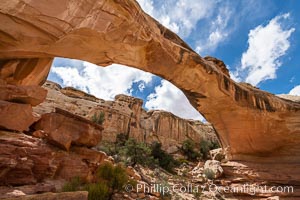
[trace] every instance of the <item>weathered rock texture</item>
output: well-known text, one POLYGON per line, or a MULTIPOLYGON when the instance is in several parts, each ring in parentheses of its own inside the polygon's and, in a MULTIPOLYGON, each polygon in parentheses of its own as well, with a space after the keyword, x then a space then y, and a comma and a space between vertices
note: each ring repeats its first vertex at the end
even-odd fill
POLYGON ((0 100, 19 103, 28 104, 35 106, 41 103, 45 100, 47 93, 47 91, 39 86, 18 86, 6 84, 1 84, 0 87, 0 100))
POLYGON ((47 77, 51 60, 54 56, 80 59, 104 66, 114 63, 118 63, 138 68, 155 74, 170 81, 183 91, 195 108, 204 115, 206 119, 213 124, 221 140, 223 147, 228 147, 229 159, 265 162, 300 163, 300 103, 285 100, 263 91, 251 87, 235 83, 215 62, 205 60, 198 55, 176 35, 143 12, 138 4, 132 0, 125 1, 83 0, 74 1, 68 0, 45 0, 33 1, 13 0, 13 1, 0 1, 0 54, 1 64, 5 70, 1 73, 1 77, 12 83, 21 84, 39 84, 47 77))
POLYGON ((56 108, 55 112, 44 114, 38 122, 34 125, 34 129, 41 132, 41 138, 44 138, 53 143, 66 150, 69 150, 72 144, 80 146, 84 146, 91 147, 96 146, 101 140, 101 132, 103 129, 101 126, 91 122, 91 121, 73 114, 61 109, 56 108))
POLYGON ((94 174, 98 167, 107 157, 104 153, 82 147, 72 147, 70 152, 63 151, 55 147, 44 142, 43 140, 20 133, 20 134, 2 131, 0 131, 0 185, 12 185, 14 186, 35 184, 43 181, 47 179, 65 179, 67 180, 73 177, 77 176, 87 180, 93 180, 94 174))
POLYGON ((28 86, 24 85, 13 85, 9 84, 4 80, 0 78, 0 129, 4 129, 16 131, 28 131, 30 126, 40 118, 36 113, 33 113, 32 107, 37 105, 45 100, 47 94, 47 90, 46 90, 41 87, 37 85, 28 86))
POLYGON ((34 115, 32 108, 30 104, 22 104, 7 102, 9 101, 4 101, 0 100, 0 129, 5 129, 14 130, 18 131, 29 130, 29 126, 39 119, 38 116, 34 115))
MULTIPOLYGON (((72 113, 86 118, 90 120, 95 113, 105 112, 105 120, 103 124, 102 140, 111 142, 115 141, 117 134, 121 133, 138 140, 150 143, 153 141, 157 141, 161 142, 164 149, 170 151, 176 151, 177 147, 180 147, 182 142, 189 138, 199 144, 202 138, 208 139, 213 141, 217 141, 213 127, 210 125, 201 123, 200 121, 188 120, 182 119, 168 112, 162 111, 152 111, 146 112, 142 107, 143 102, 139 99, 123 95, 118 95, 115 97, 115 101, 106 101, 102 100, 78 90, 70 87, 64 88, 53 82, 47 81, 43 87, 48 90, 48 94, 46 100, 41 104, 35 107, 33 110, 43 116, 41 120, 42 122, 45 117, 54 114, 44 114, 52 112, 57 108, 67 110, 72 113)), ((56 123, 51 120, 46 120, 43 124, 47 127, 48 122, 56 123)), ((65 130, 71 134, 73 131, 65 130)), ((76 125, 71 125, 70 129, 76 125)))
POLYGON ((88 200, 88 192, 86 191, 75 191, 77 192, 72 192, 54 193, 49 193, 30 195, 16 197, 12 197, 4 198, 2 199, 9 200, 57 200, 61 199, 68 200, 88 200))

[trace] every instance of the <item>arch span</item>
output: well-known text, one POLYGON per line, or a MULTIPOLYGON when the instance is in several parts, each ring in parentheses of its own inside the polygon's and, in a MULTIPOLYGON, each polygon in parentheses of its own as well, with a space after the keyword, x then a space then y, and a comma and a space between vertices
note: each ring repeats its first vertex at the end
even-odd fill
POLYGON ((244 84, 235 83, 229 76, 221 62, 212 58, 203 58, 198 55, 183 41, 176 35, 143 12, 138 4, 132 0, 123 1, 115 0, 108 1, 102 0, 80 0, 76 1, 66 0, 43 0, 35 1, 13 0, 0 2, 0 51, 1 77, 14 84, 40 84, 45 80, 53 58, 58 57, 72 58, 89 61, 98 65, 106 66, 112 63, 117 63, 137 68, 158 75, 171 82, 183 91, 193 106, 213 124, 224 148, 227 148, 229 157, 235 160, 251 160, 265 162, 273 162, 300 163, 300 104, 281 99, 273 95, 244 84))

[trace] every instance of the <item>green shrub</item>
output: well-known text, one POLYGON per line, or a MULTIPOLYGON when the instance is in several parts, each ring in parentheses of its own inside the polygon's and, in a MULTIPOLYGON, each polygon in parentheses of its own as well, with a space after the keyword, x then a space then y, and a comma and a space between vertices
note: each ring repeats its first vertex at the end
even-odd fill
POLYGON ((173 156, 172 156, 161 149, 161 143, 155 142, 153 142, 151 146, 151 154, 155 160, 156 159, 158 162, 159 166, 166 170, 170 172, 173 172, 174 167, 178 166, 179 164, 179 162, 174 159, 173 156))
POLYGON ((210 140, 202 139, 200 142, 200 151, 202 159, 206 160, 208 158, 209 152, 210 150, 215 149, 220 147, 218 143, 210 140))
POLYGON ((97 149, 98 151, 102 151, 105 152, 108 156, 112 156, 116 154, 117 153, 115 148, 114 144, 113 144, 110 142, 102 141, 101 143, 97 145, 97 149))
POLYGON ((102 125, 105 120, 105 113, 101 111, 101 112, 97 114, 96 112, 93 116, 92 115, 91 121, 97 124, 102 125))
POLYGON ((105 183, 99 182, 97 183, 91 183, 86 185, 85 190, 88 191, 88 200, 104 200, 109 199, 110 192, 109 189, 105 183))
POLYGON ((201 158, 201 154, 195 149, 195 145, 194 141, 190 140, 192 139, 188 139, 184 141, 183 141, 181 149, 184 155, 186 156, 188 160, 193 161, 197 160, 200 156, 201 158))
POLYGON ((129 164, 130 162, 131 166, 135 166, 136 164, 140 164, 146 166, 151 166, 154 162, 154 160, 151 154, 151 149, 144 143, 140 143, 138 142, 134 139, 131 138, 127 140, 124 147, 124 152, 128 158, 130 158, 129 164))
POLYGON ((210 149, 210 145, 211 145, 210 141, 202 139, 200 142, 200 151, 202 155, 202 157, 205 161, 207 159, 210 149))
POLYGON ((203 173, 207 179, 213 180, 215 176, 215 174, 213 170, 208 168, 206 169, 204 169, 203 173))
POLYGON ((128 135, 127 135, 123 133, 118 133, 120 134, 117 134, 116 138, 115 145, 119 147, 124 146, 125 146, 126 142, 128 139, 128 135))
POLYGON ((197 200, 200 200, 202 195, 201 189, 197 190, 199 191, 193 191, 194 198, 197 200))
POLYGON ((180 158, 176 160, 180 163, 178 164, 188 164, 189 162, 189 161, 183 158, 180 158))
MULTIPOLYGON (((129 178, 124 167, 120 165, 113 166, 111 163, 104 163, 98 168, 97 175, 98 181, 97 179, 98 184, 100 183, 105 184, 108 189, 109 187, 108 194, 108 199, 111 199, 114 193, 121 191, 123 187, 129 180, 129 178)), ((100 188, 104 191, 105 189, 104 187, 100 188)))
MULTIPOLYGON (((77 177, 75 177, 69 182, 65 184, 62 191, 64 192, 71 191, 85 190, 88 191, 88 199, 91 200, 101 200, 112 199, 113 194, 122 190, 124 185, 129 182, 129 178, 124 167, 120 165, 118 165, 114 166, 113 164, 109 163, 105 163, 101 165, 100 165, 97 171, 96 178, 96 182, 92 183, 85 184, 79 180, 81 179, 77 177)), ((132 181, 131 184, 135 184, 132 181)))
POLYGON ((80 178, 81 177, 76 177, 78 176, 74 177, 69 181, 70 182, 65 183, 62 189, 63 192, 67 192, 76 191, 80 190, 80 186, 81 187, 83 183, 80 178))

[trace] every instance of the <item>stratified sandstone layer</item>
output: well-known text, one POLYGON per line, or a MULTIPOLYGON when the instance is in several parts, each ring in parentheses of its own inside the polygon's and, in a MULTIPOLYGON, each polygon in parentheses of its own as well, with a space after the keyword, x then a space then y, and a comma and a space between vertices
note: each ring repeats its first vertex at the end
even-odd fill
MULTIPOLYGON (((184 141, 189 138, 199 144, 202 139, 210 140, 216 142, 217 142, 214 129, 211 125, 202 123, 199 121, 182 119, 168 112, 158 110, 146 112, 142 107, 142 100, 132 97, 124 95, 117 95, 114 101, 106 101, 95 97, 79 90, 69 87, 63 88, 59 85, 48 80, 43 86, 48 91, 46 100, 42 103, 34 108, 35 112, 43 116, 42 119, 49 115, 44 113, 52 113, 57 107, 66 110, 72 113, 90 120, 95 113, 103 112, 105 115, 105 120, 103 124, 102 139, 104 141, 115 142, 117 134, 124 134, 129 137, 134 138, 139 141, 150 143, 154 141, 159 141, 164 149, 171 153, 175 153, 184 141)), ((77 131, 64 130, 66 136, 66 132, 75 132, 77 131)), ((51 120, 47 120, 45 126, 51 120)), ((51 122, 54 124, 59 124, 57 123, 51 122)), ((71 125, 69 128, 72 129, 71 125)))
POLYGON ((53 143, 66 150, 69 150, 72 144, 80 146, 92 147, 97 145, 101 140, 103 127, 97 124, 91 122, 91 121, 73 114, 64 110, 56 108, 55 112, 44 114, 38 122, 34 124, 34 128, 40 133, 41 138, 44 138, 53 143))
POLYGON ((0 1, 0 41, 1 77, 9 83, 26 85, 43 83, 47 76, 51 62, 54 56, 85 60, 102 66, 106 66, 112 63, 118 63, 134 67, 160 76, 170 81, 183 91, 193 106, 200 112, 213 124, 221 140, 223 147, 228 147, 228 154, 231 159, 239 160, 267 162, 300 163, 300 104, 279 98, 273 95, 249 86, 235 83, 228 75, 218 61, 210 58, 204 59, 198 55, 176 35, 143 12, 139 5, 133 0, 122 1, 118 0, 107 1, 101 0, 80 0, 76 1, 66 0, 41 0, 37 1, 29 0, 0 1))
POLYGON ((105 153, 82 147, 72 147, 70 152, 63 151, 53 146, 48 144, 43 140, 20 133, 19 134, 5 131, 0 131, 0 169, 1 173, 0 180, 0 185, 10 185, 14 186, 36 184, 44 181, 47 179, 63 179, 67 180, 77 176, 85 180, 93 180, 96 171, 98 167, 107 157, 105 153))

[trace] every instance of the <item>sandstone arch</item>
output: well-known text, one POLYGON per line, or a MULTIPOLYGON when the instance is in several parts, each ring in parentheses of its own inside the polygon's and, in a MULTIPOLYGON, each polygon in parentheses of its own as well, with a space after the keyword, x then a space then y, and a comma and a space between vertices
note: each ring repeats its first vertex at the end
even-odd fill
POLYGON ((184 92, 193 106, 204 115, 207 120, 213 123, 223 146, 228 148, 228 154, 231 159, 236 160, 256 161, 265 162, 300 163, 300 104, 290 101, 281 99, 271 94, 244 84, 236 83, 231 79, 220 61, 210 58, 204 59, 198 55, 176 35, 161 25, 142 11, 138 4, 132 0, 113 0, 109 1, 101 0, 59 0, 9 0, 11 1, 0 1, 0 77, 10 83, 27 85, 34 84, 41 84, 46 78, 53 58, 57 56, 85 60, 103 66, 115 63, 131 66, 160 76, 170 81, 184 92))

